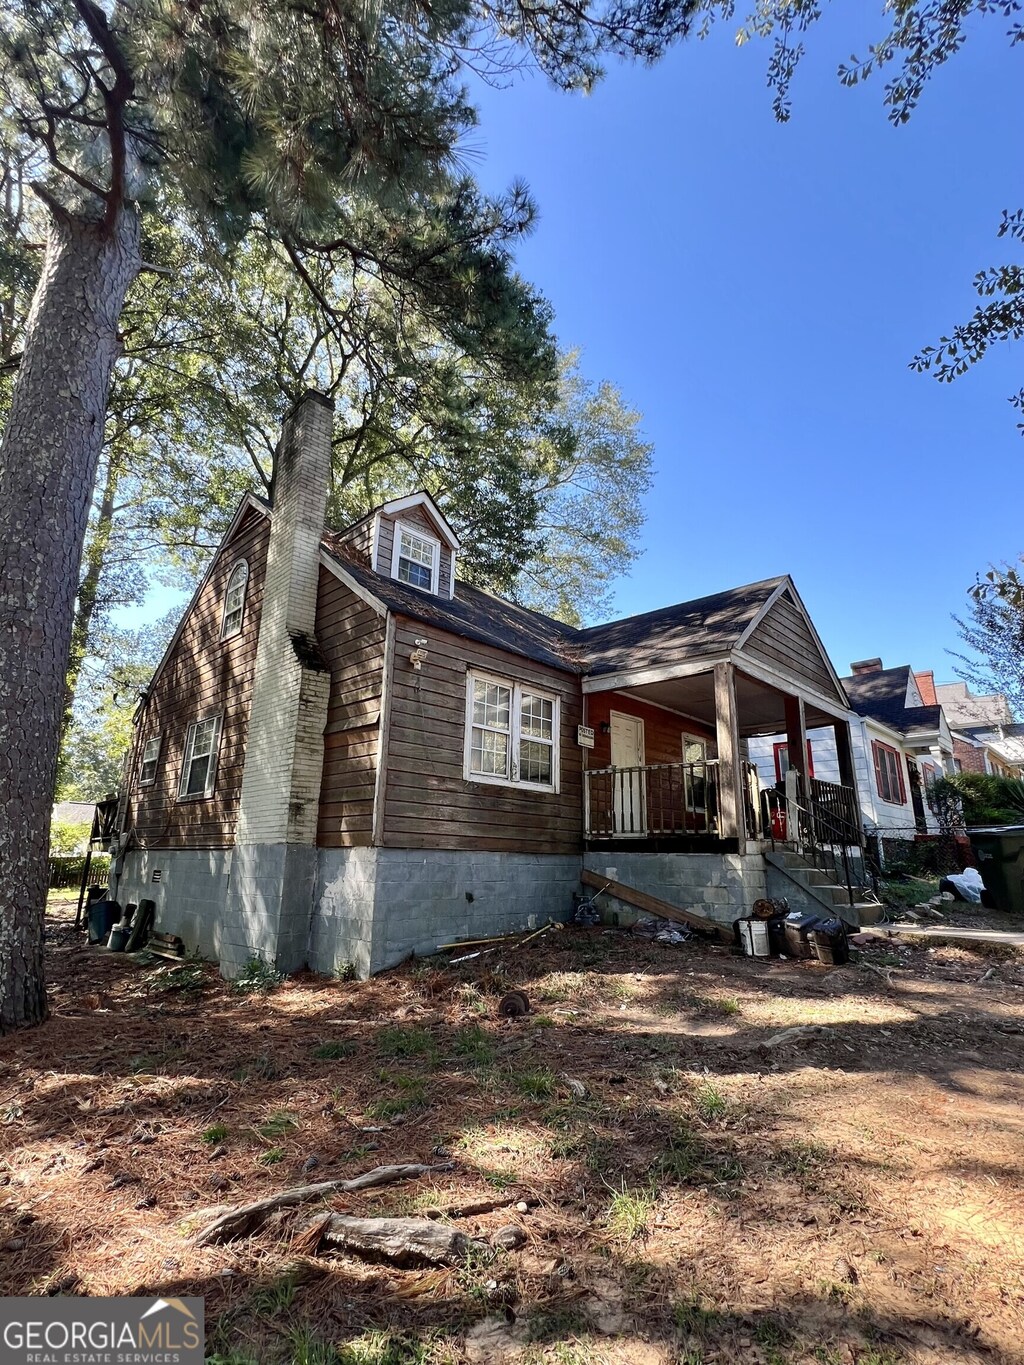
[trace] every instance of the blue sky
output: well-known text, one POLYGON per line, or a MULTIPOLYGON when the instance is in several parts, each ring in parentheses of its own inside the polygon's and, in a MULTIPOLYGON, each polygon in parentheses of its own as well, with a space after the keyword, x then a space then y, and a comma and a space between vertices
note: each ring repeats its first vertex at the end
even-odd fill
POLYGON ((610 379, 642 413, 658 470, 648 506, 644 556, 616 593, 617 611, 626 613, 790 571, 841 673, 851 660, 873 655, 952 676, 953 610, 960 610, 976 570, 1024 551, 1021 517, 1024 447, 1007 397, 1024 383, 1019 354, 1000 346, 965 379, 943 386, 906 368, 912 354, 972 311, 974 272, 1013 255, 994 235, 1003 209, 1024 203, 1019 147, 1024 101, 1020 50, 1008 49, 1001 19, 980 23, 963 51, 933 79, 911 123, 895 130, 885 119, 881 79, 846 91, 835 77, 836 66, 882 33, 874 6, 845 6, 830 13, 814 33, 795 84, 793 118, 776 124, 765 85, 766 46, 734 47, 731 30, 681 46, 655 68, 616 67, 591 97, 562 95, 534 77, 505 90, 475 90, 482 110, 472 169, 492 191, 521 175, 540 202, 540 223, 517 253, 521 269, 553 302, 561 342, 582 347, 587 376, 610 379))
MULTIPOLYGON (((953 677, 951 612, 962 610, 976 571, 1024 551, 1021 511, 1024 446, 1006 397, 1024 383, 1019 352, 1002 345, 956 385, 940 385, 907 369, 910 356, 971 313, 973 273, 1013 255, 995 236, 1002 209, 1024 205, 1019 145, 1024 116, 1021 49, 1009 50, 1000 18, 977 23, 964 50, 933 79, 911 123, 896 130, 885 120, 882 79, 846 91, 835 78, 836 65, 882 34, 874 6, 833 6, 813 33, 793 90, 794 114, 786 126, 775 122, 765 84, 766 45, 734 46, 731 28, 720 28, 711 41, 683 43, 655 68, 616 65, 592 96, 565 95, 533 76, 502 89, 475 88, 482 122, 468 143, 469 167, 492 192, 522 176, 540 203, 540 224, 517 252, 521 271, 553 301, 560 341, 581 348, 587 377, 612 380, 642 416, 657 462, 641 559, 616 593, 616 613, 627 614, 783 572, 791 573, 841 674, 854 659, 876 655, 953 677)), ((141 614, 149 619, 170 608, 172 595, 159 591, 141 614)))

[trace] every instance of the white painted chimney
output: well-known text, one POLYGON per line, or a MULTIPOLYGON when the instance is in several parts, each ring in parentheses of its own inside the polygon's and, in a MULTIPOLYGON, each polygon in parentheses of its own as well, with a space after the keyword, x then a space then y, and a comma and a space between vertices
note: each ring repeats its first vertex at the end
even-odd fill
POLYGON ((316 646, 315 631, 320 548, 330 479, 333 402, 312 390, 301 399, 284 424, 272 489, 272 521, 237 831, 238 844, 293 843, 315 845, 330 676, 316 646))

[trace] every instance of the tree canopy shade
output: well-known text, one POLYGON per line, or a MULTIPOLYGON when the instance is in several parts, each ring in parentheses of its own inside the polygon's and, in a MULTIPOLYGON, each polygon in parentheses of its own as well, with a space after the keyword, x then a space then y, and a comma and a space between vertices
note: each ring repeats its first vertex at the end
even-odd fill
POLYGON ((42 941, 46 842, 79 565, 127 293, 146 263, 148 225, 180 212, 198 242, 223 250, 257 229, 275 244, 329 316, 334 306, 318 280, 319 261, 374 262, 382 280, 403 280, 428 300, 456 294, 468 328, 511 322, 524 310, 519 369, 553 367, 554 347, 497 248, 526 228, 533 208, 519 186, 502 200, 483 200, 455 178, 458 138, 474 119, 458 77, 467 66, 495 73, 527 60, 564 88, 593 86, 604 51, 651 59, 690 24, 691 7, 648 0, 581 6, 562 0, 538 9, 519 0, 436 0, 355 7, 332 0, 212 0, 199 6, 186 0, 13 0, 0 15, 0 149, 5 167, 19 167, 18 196, 29 186, 48 208, 47 246, 24 335, 0 458, 0 1030, 45 1016, 42 941))

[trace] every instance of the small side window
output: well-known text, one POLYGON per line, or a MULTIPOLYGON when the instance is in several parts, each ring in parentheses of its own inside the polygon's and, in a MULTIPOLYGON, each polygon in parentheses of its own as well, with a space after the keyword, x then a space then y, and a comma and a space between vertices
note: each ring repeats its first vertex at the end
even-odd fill
POLYGON ((182 799, 210 797, 214 791, 221 726, 221 715, 216 715, 191 724, 187 732, 178 797, 182 799))
POLYGON ((158 735, 147 740, 143 749, 139 780, 141 786, 146 786, 154 784, 156 780, 161 746, 161 736, 158 735))
POLYGON ((392 577, 411 586, 430 593, 437 593, 440 553, 440 542, 422 534, 400 522, 395 527, 396 534, 392 570, 392 577))
POLYGON ((226 639, 240 632, 243 624, 249 569, 246 561, 240 560, 232 568, 225 593, 221 629, 221 640, 226 639))

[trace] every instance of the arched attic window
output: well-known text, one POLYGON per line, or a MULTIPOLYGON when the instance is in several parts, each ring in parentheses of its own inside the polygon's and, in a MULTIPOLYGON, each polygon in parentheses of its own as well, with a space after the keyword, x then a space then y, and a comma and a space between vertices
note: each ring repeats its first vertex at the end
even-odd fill
POLYGON ((225 593, 221 629, 221 640, 226 639, 240 632, 242 628, 249 571, 246 560, 239 560, 233 567, 229 576, 225 593))

